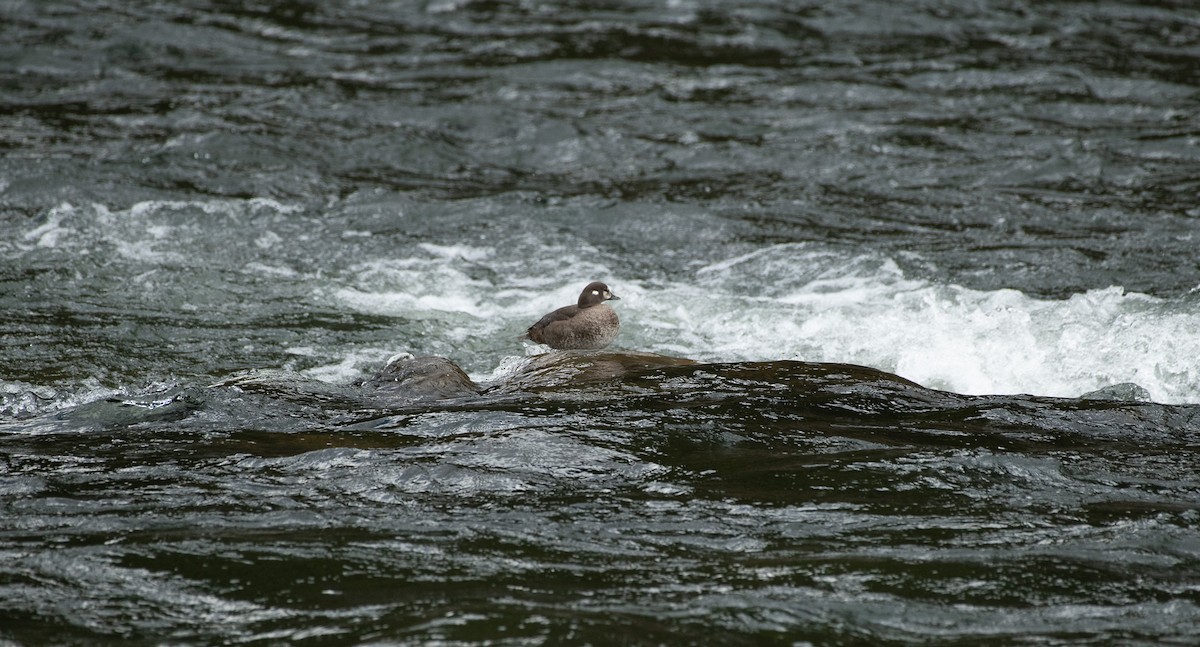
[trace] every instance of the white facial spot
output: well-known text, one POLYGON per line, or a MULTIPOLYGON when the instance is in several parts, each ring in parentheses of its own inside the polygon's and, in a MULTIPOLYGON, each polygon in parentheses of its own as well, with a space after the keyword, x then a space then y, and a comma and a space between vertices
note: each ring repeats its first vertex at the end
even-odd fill
POLYGON ((600 293, 599 291, 595 290, 593 290, 592 293, 594 295, 599 295, 600 293))

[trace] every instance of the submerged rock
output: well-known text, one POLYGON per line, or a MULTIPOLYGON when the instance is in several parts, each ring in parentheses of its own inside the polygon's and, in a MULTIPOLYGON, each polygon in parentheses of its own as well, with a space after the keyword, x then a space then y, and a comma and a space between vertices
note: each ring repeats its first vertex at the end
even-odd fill
POLYGON ((632 374, 663 367, 695 365, 694 360, 637 352, 576 351, 556 351, 522 359, 501 378, 492 383, 479 385, 450 359, 439 356, 413 356, 406 353, 393 357, 381 371, 361 384, 379 394, 407 402, 416 402, 451 399, 484 394, 506 394, 549 390, 569 385, 580 386, 621 379, 632 374))
MULTIPOLYGON (((1005 443, 1044 443, 1061 448, 1066 443, 1158 442, 1179 438, 1180 430, 1200 428, 1200 407, 1172 407, 1150 403, 1146 390, 1134 384, 1117 384, 1084 395, 1085 400, 1018 395, 965 395, 930 389, 886 371, 854 365, 786 360, 709 363, 648 353, 600 351, 557 351, 531 357, 509 358, 491 379, 477 383, 447 357, 398 355, 369 380, 353 385, 329 385, 292 376, 242 376, 219 385, 237 390, 228 402, 242 406, 248 394, 288 403, 292 408, 272 408, 281 430, 296 431, 297 420, 310 417, 312 430, 360 430, 402 428, 424 413, 445 411, 486 413, 504 411, 540 426, 542 417, 556 417, 556 426, 587 418, 621 430, 649 426, 661 430, 712 428, 738 431, 745 439, 800 429, 809 438, 852 438, 873 448, 908 443, 915 437, 949 446, 973 447, 1005 443)), ((209 408, 225 406, 220 398, 210 398, 209 408)))
POLYGON ((696 365, 695 360, 642 352, 590 351, 555 351, 526 358, 514 368, 507 378, 491 386, 489 392, 509 393, 519 391, 538 391, 568 385, 585 385, 623 378, 635 373, 666 367, 696 365))
POLYGON ((447 358, 436 356, 415 357, 407 353, 393 357, 381 371, 363 383, 363 386, 385 394, 397 396, 407 401, 440 400, 476 395, 483 390, 459 367, 447 358))
POLYGON ((1150 392, 1136 383, 1126 382, 1108 386, 1081 395, 1079 399, 1090 400, 1146 402, 1151 402, 1150 392))

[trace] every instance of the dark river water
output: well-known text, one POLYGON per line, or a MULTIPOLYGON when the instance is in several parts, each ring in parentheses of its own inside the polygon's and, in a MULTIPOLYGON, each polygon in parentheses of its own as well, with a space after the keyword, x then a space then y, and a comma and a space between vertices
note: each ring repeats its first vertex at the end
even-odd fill
POLYGON ((0 645, 1195 645, 1200 637, 1200 11, 1193 2, 811 1, 208 1, 0 0, 0 645), (611 285, 623 328, 610 352, 545 354, 517 337, 546 311, 570 303, 592 279, 611 285), (399 353, 448 357, 478 385, 465 393, 368 380, 399 353))

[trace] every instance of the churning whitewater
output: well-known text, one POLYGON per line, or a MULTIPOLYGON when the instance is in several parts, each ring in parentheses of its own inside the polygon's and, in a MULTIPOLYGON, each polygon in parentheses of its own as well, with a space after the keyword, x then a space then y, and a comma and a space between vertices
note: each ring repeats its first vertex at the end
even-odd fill
MULTIPOLYGON (((1200 403, 1200 335, 1200 300, 1193 294, 1161 299, 1111 286, 1056 299, 1032 297, 1013 289, 980 290, 908 276, 891 257, 811 243, 775 244, 724 257, 725 245, 661 276, 639 277, 580 238, 569 235, 539 259, 529 259, 533 243, 518 229, 511 238, 495 237, 486 244, 416 242, 353 257, 321 249, 324 231, 298 235, 286 218, 300 209, 266 199, 248 201, 141 203, 120 212, 101 205, 55 207, 43 223, 28 229, 4 250, 9 257, 42 258, 46 263, 113 253, 137 299, 169 306, 185 317, 205 306, 185 300, 189 282, 198 294, 226 289, 226 283, 294 285, 302 295, 295 308, 343 308, 420 324, 423 335, 412 347, 318 344, 302 339, 284 346, 289 365, 320 379, 341 383, 361 378, 398 350, 446 354, 478 376, 494 370, 508 356, 525 353, 514 338, 523 321, 571 300, 579 277, 606 277, 623 292, 622 312, 629 313, 616 347, 712 361, 765 361, 780 359, 858 364, 892 372, 929 387, 967 394, 1022 393, 1070 398, 1115 384, 1135 383, 1159 403, 1200 403), (222 221, 225 232, 214 242, 196 238, 199 219, 222 221)), ((362 243, 371 239, 372 231, 345 228, 339 238, 362 243)), ((275 297, 264 292, 253 297, 269 303, 275 297)))

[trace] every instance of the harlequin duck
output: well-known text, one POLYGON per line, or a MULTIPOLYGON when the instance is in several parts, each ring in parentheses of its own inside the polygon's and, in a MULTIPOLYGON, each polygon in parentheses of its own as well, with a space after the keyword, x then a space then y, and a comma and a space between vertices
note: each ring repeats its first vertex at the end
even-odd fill
POLYGON ((583 289, 576 305, 565 306, 547 314, 527 330, 525 336, 536 343, 545 344, 556 349, 598 349, 606 347, 615 339, 619 329, 619 320, 615 311, 603 302, 609 300, 620 300, 617 296, 611 293, 607 285, 601 282, 592 282, 583 289))

